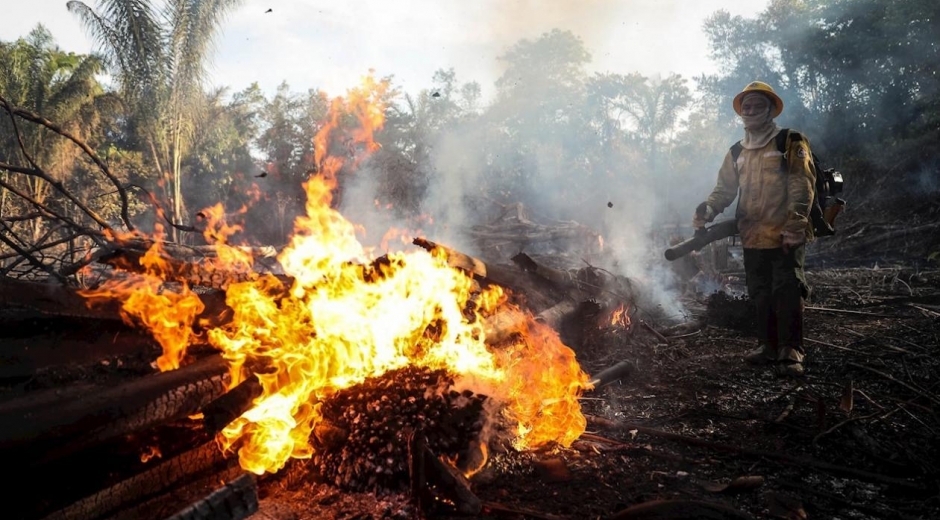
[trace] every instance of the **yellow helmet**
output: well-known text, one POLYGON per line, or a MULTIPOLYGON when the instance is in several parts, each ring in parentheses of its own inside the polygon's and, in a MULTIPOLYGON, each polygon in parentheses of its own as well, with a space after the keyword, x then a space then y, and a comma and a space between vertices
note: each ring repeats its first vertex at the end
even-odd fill
POLYGON ((733 107, 736 113, 741 115, 741 109, 742 101, 745 95, 755 92, 763 94, 770 98, 774 103, 774 107, 772 117, 776 118, 783 110, 784 105, 782 99, 776 94, 771 86, 766 83, 759 81, 753 81, 746 86, 743 90, 734 97, 733 102, 733 107))

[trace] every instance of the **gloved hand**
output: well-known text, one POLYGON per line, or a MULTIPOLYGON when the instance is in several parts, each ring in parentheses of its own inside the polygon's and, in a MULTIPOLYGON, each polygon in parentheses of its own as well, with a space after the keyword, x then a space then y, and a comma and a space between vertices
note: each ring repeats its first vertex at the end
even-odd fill
POLYGON ((693 218, 693 228, 698 229, 704 228, 706 223, 712 222, 715 218, 717 214, 713 208, 705 202, 701 202, 696 209, 693 218))
POLYGON ((792 249, 794 249, 806 243, 806 233, 804 229, 797 232, 784 230, 781 234, 782 240, 782 248, 784 253, 788 253, 792 249))

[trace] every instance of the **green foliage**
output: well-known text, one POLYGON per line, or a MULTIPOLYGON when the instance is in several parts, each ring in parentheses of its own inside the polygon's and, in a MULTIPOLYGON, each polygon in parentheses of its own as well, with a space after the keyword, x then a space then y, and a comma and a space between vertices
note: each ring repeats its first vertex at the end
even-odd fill
POLYGON ((120 86, 120 92, 130 109, 129 116, 134 122, 127 128, 137 133, 138 151, 144 152, 163 179, 155 179, 157 185, 167 188, 163 197, 169 201, 170 218, 182 222, 187 218, 182 187, 183 163, 190 153, 198 125, 208 112, 202 89, 206 65, 213 40, 224 16, 242 0, 169 0, 162 2, 147 0, 99 0, 96 10, 78 0, 70 0, 66 6, 76 14, 104 54, 120 86))
MULTIPOLYGON (((101 124, 98 101, 103 92, 94 75, 102 70, 102 62, 95 57, 66 53, 56 46, 51 34, 40 24, 28 36, 11 43, 0 42, 0 93, 10 104, 42 115, 53 120, 64 129, 80 139, 93 140, 100 136, 101 124)), ((60 181, 68 181, 75 173, 75 162, 82 152, 70 142, 40 126, 19 121, 15 129, 6 111, 0 111, 0 163, 31 169, 36 163, 51 177, 60 181)), ((40 203, 68 214, 71 205, 62 198, 52 196, 54 189, 48 182, 36 176, 3 171, 3 178, 13 189, 40 203)), ((27 214, 36 210, 20 197, 15 197, 4 188, 0 188, 0 215, 27 214)), ((46 231, 45 219, 38 216, 12 225, 14 231, 23 230, 35 240, 46 231)))
MULTIPOLYGON (((774 85, 787 105, 781 124, 802 128, 831 160, 840 161, 859 156, 882 169, 891 169, 902 174, 928 167, 936 170, 940 139, 940 4, 931 0, 775 0, 753 21, 719 11, 706 24, 714 56, 722 66, 722 74, 703 79, 703 89, 730 108, 730 98, 748 82, 758 78, 774 85)), ((869 172, 857 172, 862 178, 869 172)))

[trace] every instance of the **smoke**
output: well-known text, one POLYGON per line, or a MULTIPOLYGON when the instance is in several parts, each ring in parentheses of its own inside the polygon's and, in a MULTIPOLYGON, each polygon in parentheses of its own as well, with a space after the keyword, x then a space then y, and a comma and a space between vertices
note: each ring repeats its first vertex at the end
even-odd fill
MULTIPOLYGON (((663 210, 671 205, 686 206, 690 215, 693 203, 670 201, 669 182, 659 177, 641 157, 620 153, 586 157, 590 151, 598 149, 596 135, 583 135, 584 127, 557 127, 540 132, 532 128, 507 130, 491 123, 495 120, 513 120, 509 115, 525 114, 533 100, 519 99, 516 104, 505 100, 481 118, 441 129, 431 144, 431 175, 425 197, 421 204, 422 212, 432 216, 435 224, 428 238, 491 262, 501 262, 519 252, 567 259, 569 269, 584 267, 590 264, 634 280, 645 289, 644 300, 671 316, 682 315, 672 268, 661 256, 666 244, 658 230, 668 212, 663 210), (532 223, 548 228, 579 226, 584 229, 584 236, 555 242, 525 242, 524 232, 505 227, 506 235, 518 233, 521 240, 515 243, 508 240, 502 255, 495 257, 492 249, 484 249, 468 232, 475 228, 500 229, 500 217, 506 207, 518 203, 523 204, 532 223), (522 131, 535 133, 527 142, 532 147, 524 151, 507 149, 499 139, 522 131), (599 252, 597 241, 591 242, 592 232, 602 236, 603 247, 599 252), (586 161, 591 163, 587 166, 577 166, 586 161)), ((584 105, 584 98, 574 93, 563 104, 579 107, 584 105)), ((366 196, 356 198, 355 206, 365 208, 366 196)), ((713 183, 714 173, 709 172, 706 177, 713 183)))

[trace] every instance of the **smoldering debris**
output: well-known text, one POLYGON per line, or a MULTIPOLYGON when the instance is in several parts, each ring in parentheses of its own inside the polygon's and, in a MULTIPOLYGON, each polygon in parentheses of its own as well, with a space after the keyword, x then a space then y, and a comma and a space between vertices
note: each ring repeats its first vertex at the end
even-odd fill
POLYGON ((344 489, 355 491, 404 491, 409 484, 408 433, 420 431, 432 452, 460 464, 469 454, 484 425, 483 405, 487 398, 470 390, 458 391, 453 389, 454 377, 445 371, 410 366, 388 372, 338 392, 323 401, 321 411, 324 421, 315 428, 312 443, 316 451, 312 461, 326 481, 344 489))

